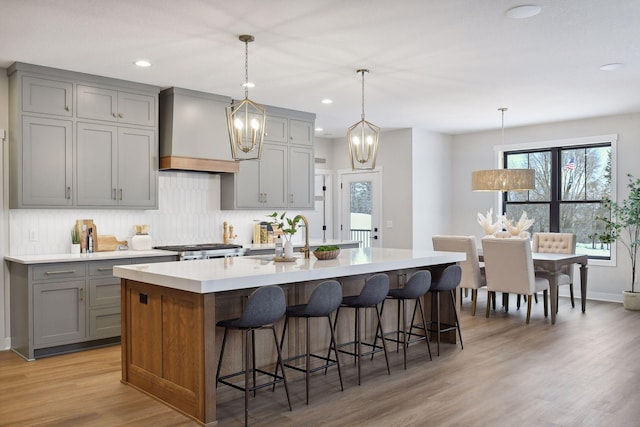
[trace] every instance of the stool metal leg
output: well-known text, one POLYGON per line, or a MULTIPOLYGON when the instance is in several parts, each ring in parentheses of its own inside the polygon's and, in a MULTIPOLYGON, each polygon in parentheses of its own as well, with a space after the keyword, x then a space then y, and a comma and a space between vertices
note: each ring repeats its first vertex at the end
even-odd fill
MULTIPOLYGON (((425 340, 428 348, 428 352, 430 357, 430 360, 432 360, 432 356, 430 346, 428 332, 426 325, 427 325, 426 319, 420 298, 416 298, 416 304, 420 311, 422 317, 423 325, 426 327, 424 328, 425 334, 425 340)), ((412 326, 413 324, 413 316, 412 318, 412 326)), ((415 315, 415 308, 414 310, 414 317, 415 315)))
POLYGON ((462 340, 461 331, 459 320, 457 313, 457 311, 455 305, 455 295, 454 290, 451 290, 450 293, 451 300, 454 313, 455 320, 461 345, 461 349, 463 349, 463 344, 462 340))
POLYGON ((224 331, 223 339, 221 347, 221 350, 218 363, 216 375, 216 389, 218 385, 218 380, 220 376, 221 369, 223 357, 225 349, 226 342, 228 330, 229 329, 225 328, 224 331))
POLYGON ((357 356, 354 356, 354 360, 357 364, 357 369, 358 385, 361 385, 361 359, 362 355, 359 330, 360 328, 359 320, 359 316, 360 308, 356 306, 355 321, 355 337, 357 349, 357 356))
MULTIPOLYGON (((331 319, 330 315, 326 315, 329 323, 331 336, 330 350, 332 345, 333 346, 334 352, 336 359, 336 363, 338 371, 341 388, 342 391, 344 391, 343 383, 340 364, 337 348, 337 343, 335 338, 334 325, 332 325, 331 319)), ((326 369, 328 368, 325 368, 325 375, 326 373, 326 369)))
MULTIPOLYGON (((380 336, 384 337, 384 333, 382 329, 381 322, 381 317, 380 312, 377 305, 376 304, 375 308, 378 319, 378 329, 380 333, 380 336)), ((389 376, 390 374, 390 369, 388 357, 385 340, 383 338, 382 340, 382 344, 386 363, 389 376)))
POLYGON ((249 426, 248 425, 248 421, 249 389, 249 368, 250 346, 250 334, 249 330, 243 330, 242 332, 245 343, 245 359, 244 363, 245 373, 244 396, 245 427, 249 426))
POLYGON ((306 370, 305 374, 306 386, 306 404, 309 405, 309 392, 310 378, 311 360, 310 351, 311 353, 310 346, 310 321, 309 317, 305 317, 306 325, 306 370))
POLYGON ((266 327, 272 330, 274 341, 278 356, 277 364, 279 364, 282 371, 282 376, 288 403, 289 409, 291 412, 292 409, 288 387, 286 377, 282 356, 282 352, 280 351, 280 347, 278 344, 277 336, 274 325, 270 325, 272 326, 266 327))

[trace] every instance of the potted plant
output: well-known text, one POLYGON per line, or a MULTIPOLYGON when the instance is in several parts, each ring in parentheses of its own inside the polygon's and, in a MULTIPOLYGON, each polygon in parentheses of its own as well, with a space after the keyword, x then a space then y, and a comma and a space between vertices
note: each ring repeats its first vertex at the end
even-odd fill
POLYGON ((276 227, 281 232, 284 239, 285 239, 284 245, 284 258, 289 259, 293 258, 293 246, 291 238, 296 232, 295 223, 291 218, 286 217, 286 212, 279 214, 277 212, 273 212, 273 213, 266 216, 272 218, 271 224, 276 227))
POLYGON ((80 252, 80 239, 81 241, 80 233, 77 227, 74 226, 71 231, 71 238, 72 242, 71 247, 71 253, 74 254, 79 254, 80 252))
POLYGON ((628 174, 629 183, 627 185, 629 192, 628 198, 619 202, 613 201, 607 197, 602 202, 604 208, 610 210, 610 218, 602 216, 597 216, 596 220, 604 224, 604 229, 600 232, 595 233, 596 238, 603 244, 611 244, 617 241, 622 243, 630 257, 631 265, 631 291, 627 290, 623 291, 623 305, 625 309, 632 310, 640 310, 640 292, 635 292, 636 266, 637 257, 640 244, 640 179, 634 179, 632 175, 628 174))

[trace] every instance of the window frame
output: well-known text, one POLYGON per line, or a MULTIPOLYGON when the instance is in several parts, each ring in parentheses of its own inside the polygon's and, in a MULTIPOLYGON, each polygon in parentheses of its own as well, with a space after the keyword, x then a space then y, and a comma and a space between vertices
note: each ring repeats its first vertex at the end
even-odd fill
MULTIPOLYGON (((558 220, 554 221, 554 208, 558 219, 560 206, 567 203, 576 204, 594 202, 589 200, 579 201, 565 201, 559 200, 559 188, 561 181, 557 175, 559 168, 558 161, 559 157, 553 153, 568 149, 575 149, 611 145, 611 200, 617 200, 617 134, 595 136, 576 138, 513 144, 505 146, 494 146, 497 164, 507 165, 507 155, 548 151, 551 151, 551 172, 555 177, 555 186, 552 180, 552 189, 551 200, 543 202, 534 201, 518 202, 507 202, 507 193, 499 193, 496 202, 496 211, 505 214, 506 204, 544 204, 550 206, 550 229, 558 231, 559 227, 558 220)), ((615 266, 617 257, 616 245, 612 244, 610 250, 610 258, 589 258, 589 265, 615 266)))

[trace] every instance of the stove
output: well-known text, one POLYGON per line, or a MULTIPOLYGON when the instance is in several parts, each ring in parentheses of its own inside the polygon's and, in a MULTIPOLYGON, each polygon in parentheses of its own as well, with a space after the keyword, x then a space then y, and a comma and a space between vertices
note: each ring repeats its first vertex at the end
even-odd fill
POLYGON ((235 244, 213 243, 203 243, 205 244, 183 245, 155 246, 154 249, 164 250, 178 252, 179 257, 179 261, 217 258, 236 256, 243 256, 248 251, 240 245, 235 244))

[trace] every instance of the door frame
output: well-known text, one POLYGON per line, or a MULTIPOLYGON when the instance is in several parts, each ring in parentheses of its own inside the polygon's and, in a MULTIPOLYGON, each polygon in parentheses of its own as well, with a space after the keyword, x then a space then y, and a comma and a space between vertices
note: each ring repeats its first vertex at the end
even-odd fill
POLYGON ((383 243, 384 239, 384 234, 382 225, 383 221, 383 197, 382 186, 383 172, 382 167, 377 167, 372 170, 361 170, 343 169, 337 171, 339 185, 336 186, 338 205, 336 227, 336 235, 342 240, 350 240, 350 236, 347 231, 343 230, 344 219, 346 214, 344 211, 343 200, 342 194, 344 177, 348 175, 358 175, 377 174, 378 176, 379 183, 377 191, 378 193, 378 206, 373 206, 374 209, 377 209, 379 218, 378 230, 378 235, 379 247, 384 247, 383 243), (347 233, 346 238, 344 233, 347 233))

